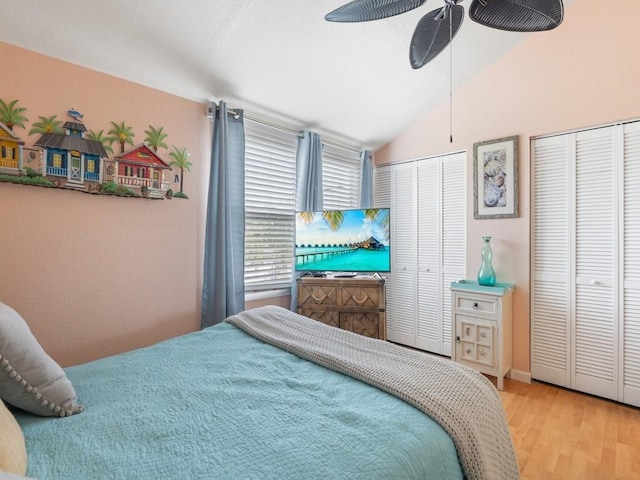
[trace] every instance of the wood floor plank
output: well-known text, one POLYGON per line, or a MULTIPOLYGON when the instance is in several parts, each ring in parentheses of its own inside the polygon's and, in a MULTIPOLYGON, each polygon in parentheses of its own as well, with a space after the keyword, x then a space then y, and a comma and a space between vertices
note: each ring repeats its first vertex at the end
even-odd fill
POLYGON ((530 384, 505 379, 504 389, 500 394, 516 451, 523 480, 545 480, 549 479, 566 480, 640 480, 640 409, 538 382, 530 384))

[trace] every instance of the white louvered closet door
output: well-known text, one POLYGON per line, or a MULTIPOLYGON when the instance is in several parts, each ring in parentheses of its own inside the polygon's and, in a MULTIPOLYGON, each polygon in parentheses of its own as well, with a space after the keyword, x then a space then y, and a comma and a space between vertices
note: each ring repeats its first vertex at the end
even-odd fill
POLYGON ((441 247, 440 243, 441 231, 441 201, 441 157, 437 157, 418 161, 417 166, 417 269, 418 288, 417 295, 417 334, 416 347, 425 350, 442 354, 442 289, 440 279, 441 247))
POLYGON ((575 133, 575 235, 572 242, 575 246, 575 294, 572 329, 574 342, 573 349, 573 389, 613 399, 617 398, 618 356, 618 322, 617 301, 615 297, 618 267, 617 248, 618 243, 616 165, 613 127, 608 127, 575 133))
POLYGON ((572 264, 569 240, 570 223, 570 206, 569 180, 572 168, 569 158, 573 158, 573 144, 566 135, 538 139, 532 142, 532 156, 534 160, 532 172, 532 230, 531 247, 532 251, 531 274, 531 324, 532 334, 531 357, 533 378, 565 387, 571 386, 570 367, 571 338, 569 318, 571 305, 570 284, 570 275, 572 264))
POLYGON ((451 356, 451 303, 449 286, 451 282, 465 277, 466 269, 466 184, 465 177, 466 153, 462 153, 424 159, 376 168, 375 206, 391 206, 392 246, 392 273, 387 277, 387 337, 391 341, 447 356, 451 356))
POLYGON ((622 297, 623 307, 622 311, 623 337, 620 358, 622 370, 619 394, 622 401, 640 407, 640 121, 624 125, 623 139, 624 163, 624 210, 623 221, 624 229, 623 262, 622 297))
POLYGON ((441 339, 441 354, 451 356, 452 337, 451 298, 450 283, 466 277, 466 193, 466 153, 462 152, 443 157, 441 171, 442 194, 441 199, 441 266, 440 287, 442 292, 440 309, 442 322, 441 339))
MULTIPOLYGON (((392 208, 392 166, 383 166, 374 169, 374 182, 375 186, 374 191, 374 206, 378 208, 392 208)), ((393 276, 391 272, 381 274, 385 280, 385 297, 386 303, 385 314, 387 339, 392 340, 393 325, 392 321, 393 317, 393 276)), ((395 248, 393 236, 391 239, 391 250, 395 248)), ((391 216, 391 222, 393 222, 393 208, 390 212, 391 216)))
POLYGON ((417 294, 416 281, 416 166, 415 161, 404 164, 394 165, 392 177, 392 197, 393 201, 392 236, 393 245, 392 250, 393 296, 393 314, 392 329, 390 340, 410 346, 416 347, 416 298, 417 294))

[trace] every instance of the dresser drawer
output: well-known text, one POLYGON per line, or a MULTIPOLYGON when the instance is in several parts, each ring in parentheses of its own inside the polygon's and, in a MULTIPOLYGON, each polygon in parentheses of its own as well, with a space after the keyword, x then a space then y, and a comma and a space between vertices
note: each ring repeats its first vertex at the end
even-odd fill
POLYGON ((341 288, 340 296, 341 296, 340 304, 347 307, 378 307, 381 303, 382 297, 384 293, 384 289, 379 287, 357 286, 350 286, 346 285, 341 288))
POLYGON ((460 313, 494 315, 497 313, 497 300, 489 300, 479 299, 462 296, 456 296, 456 302, 455 309, 460 313))
POLYGON ((298 305, 329 305, 334 306, 339 305, 338 296, 339 298, 339 286, 323 285, 306 285, 302 283, 298 288, 298 305))

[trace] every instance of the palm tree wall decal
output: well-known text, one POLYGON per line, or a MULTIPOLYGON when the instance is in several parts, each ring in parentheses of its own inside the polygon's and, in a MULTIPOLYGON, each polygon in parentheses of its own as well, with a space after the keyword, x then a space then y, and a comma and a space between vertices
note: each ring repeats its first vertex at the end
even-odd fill
POLYGON ((110 153, 114 153, 111 145, 115 140, 115 138, 108 136, 103 136, 104 129, 96 132, 90 129, 87 133, 87 139, 100 142, 102 143, 106 151, 110 153))
POLYGON ((156 153, 158 148, 162 147, 166 149, 168 147, 164 140, 169 135, 163 131, 163 126, 156 128, 150 125, 149 126, 149 130, 145 130, 145 134, 147 135, 144 140, 147 144, 153 148, 156 153))
POLYGON ((184 170, 190 171, 192 164, 188 159, 189 155, 186 150, 186 147, 179 149, 175 146, 172 145, 173 151, 169 154, 173 159, 169 164, 170 166, 180 168, 180 193, 183 194, 183 188, 184 170))
POLYGON ((14 125, 25 128, 24 122, 28 122, 28 118, 22 113, 26 111, 25 107, 16 107, 18 100, 16 99, 6 104, 4 100, 0 99, 0 121, 6 125, 9 130, 12 130, 14 125))
POLYGON ((39 116, 39 121, 34 123, 28 134, 31 135, 37 133, 41 134, 50 133, 62 133, 64 132, 60 125, 62 122, 56 119, 57 115, 53 115, 48 117, 39 116))
POLYGON ((112 136, 113 141, 119 141, 121 148, 121 152, 119 153, 124 153, 125 149, 125 144, 129 144, 133 147, 133 138, 135 135, 132 130, 132 127, 125 125, 125 122, 123 121, 119 124, 115 122, 111 121, 112 128, 108 131, 108 135, 112 136))

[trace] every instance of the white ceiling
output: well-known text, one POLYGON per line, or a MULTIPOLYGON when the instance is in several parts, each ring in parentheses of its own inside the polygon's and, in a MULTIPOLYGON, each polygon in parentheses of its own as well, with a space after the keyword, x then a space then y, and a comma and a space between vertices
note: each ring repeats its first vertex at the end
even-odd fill
MULTIPOLYGON (((413 70, 409 63, 409 46, 414 27, 422 16, 444 4, 443 0, 431 0, 416 10, 389 19, 357 24, 337 24, 324 21, 324 15, 348 0, 112 0, 108 2, 80 0, 23 0, 0 2, 0 40, 67 61, 197 101, 224 100, 232 107, 244 108, 247 115, 294 128, 313 128, 327 137, 353 145, 375 149, 387 143, 429 109, 449 97, 449 50, 419 70, 413 70)), ((467 17, 453 43, 453 86, 454 90, 521 40, 526 35, 499 31, 478 25, 467 17)), ((462 3, 467 9, 471 0, 462 3)))

